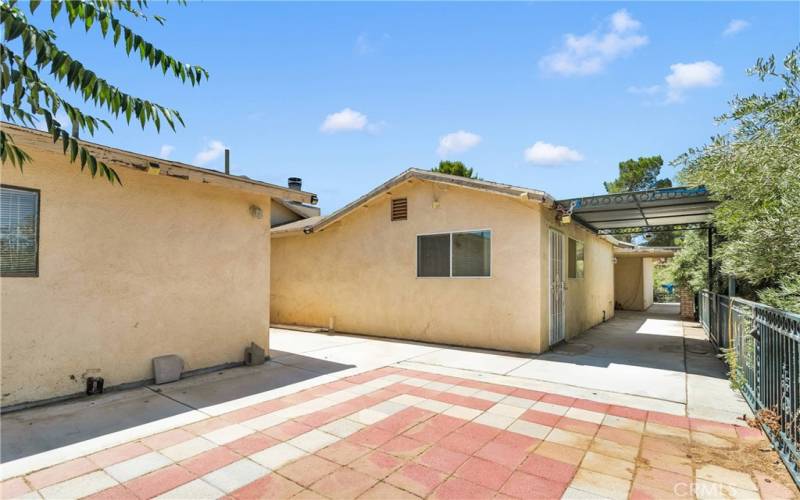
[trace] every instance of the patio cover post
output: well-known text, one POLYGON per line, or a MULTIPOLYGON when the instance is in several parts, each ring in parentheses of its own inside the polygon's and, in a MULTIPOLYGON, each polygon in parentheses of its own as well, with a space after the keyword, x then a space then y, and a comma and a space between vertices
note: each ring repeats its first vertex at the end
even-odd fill
POLYGON ((714 291, 714 281, 713 260, 712 262, 713 254, 713 237, 714 227, 710 224, 707 228, 707 287, 709 291, 714 291))

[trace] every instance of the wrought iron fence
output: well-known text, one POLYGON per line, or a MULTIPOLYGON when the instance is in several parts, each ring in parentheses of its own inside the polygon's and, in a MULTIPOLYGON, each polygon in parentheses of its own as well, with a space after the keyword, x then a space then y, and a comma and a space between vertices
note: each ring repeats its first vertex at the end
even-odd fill
POLYGON ((795 314, 743 299, 702 291, 698 300, 700 322, 712 342, 721 349, 731 353, 728 357, 733 385, 739 388, 754 412, 759 416, 765 431, 772 441, 796 483, 800 485, 800 391, 800 315, 795 314))

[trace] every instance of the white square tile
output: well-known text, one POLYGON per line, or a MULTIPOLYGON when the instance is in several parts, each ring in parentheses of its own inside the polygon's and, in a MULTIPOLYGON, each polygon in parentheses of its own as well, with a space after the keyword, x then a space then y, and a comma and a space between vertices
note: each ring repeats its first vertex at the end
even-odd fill
POLYGON ((499 402, 500 403, 521 408, 526 409, 530 409, 534 405, 535 401, 527 399, 514 396, 508 396, 499 402))
POLYGON ((43 488, 38 492, 46 499, 58 499, 81 498, 115 486, 118 484, 110 475, 103 471, 97 471, 43 488))
POLYGON ((504 416, 516 419, 526 411, 524 408, 508 405, 502 403, 498 403, 493 406, 487 410, 487 413, 490 413, 504 416))
POLYGON ((438 413, 442 413, 454 405, 430 399, 425 399, 414 405, 416 407, 430 411, 438 413))
POLYGON ((174 462, 158 452, 152 452, 110 466, 104 469, 108 474, 116 480, 120 482, 124 482, 172 464, 174 462))
POLYGON ((602 422, 605 415, 601 413, 583 409, 579 408, 572 407, 567 410, 565 416, 576 419, 594 423, 598 424, 602 422))
POLYGON ((408 407, 404 405, 390 401, 385 401, 369 408, 370 410, 375 411, 382 413, 387 416, 390 416, 408 407))
POLYGON ((644 432, 644 422, 613 415, 605 415, 601 424, 608 426, 640 433, 644 432))
POLYGON ((346 389, 349 392, 356 395, 364 395, 376 390, 371 387, 362 384, 360 385, 355 385, 346 389))
POLYGON ((431 390, 443 392, 443 391, 447 391, 452 388, 455 387, 454 384, 448 384, 436 381, 432 381, 425 385, 423 388, 431 390))
POLYGON ((384 378, 375 379, 368 382, 363 383, 362 385, 370 387, 376 390, 384 388, 393 384, 394 382, 390 379, 384 378))
POLYGON ((454 394, 465 396, 471 396, 480 391, 480 389, 469 387, 456 385, 449 389, 447 392, 454 394))
POLYGON ((532 407, 533 410, 549 413, 562 416, 566 413, 569 408, 564 406, 543 402, 536 402, 532 407))
POLYGON ((281 414, 272 413, 261 416, 242 422, 241 425, 257 430, 263 430, 283 423, 289 420, 289 417, 281 414))
POLYGON ((181 443, 162 449, 160 453, 175 462, 178 462, 196 455, 216 447, 215 444, 201 437, 197 437, 181 443))
POLYGON ((430 382, 428 380, 412 377, 411 377, 402 382, 404 383, 404 384, 416 387, 420 387, 424 386, 430 382))
POLYGON ((234 491, 260 478, 270 472, 267 469, 248 459, 242 459, 205 475, 202 479, 216 488, 226 493, 234 491))
POLYGON ((390 400, 390 401, 408 406, 411 406, 423 400, 423 398, 416 396, 407 394, 403 394, 395 397, 390 400))
POLYGON ((368 409, 364 409, 348 416, 347 418, 361 424, 366 425, 371 425, 386 418, 386 415, 383 413, 368 409))
POLYGON ((197 479, 182 485, 157 497, 157 499, 172 500, 209 500, 219 498, 224 496, 224 492, 220 491, 201 479, 197 479))
POLYGON ((335 403, 339 403, 348 401, 353 399, 358 396, 354 394, 345 390, 341 390, 324 396, 324 398, 334 402, 335 403))
POLYGON ((553 428, 535 423, 522 420, 516 420, 506 429, 509 431, 514 432, 538 439, 544 439, 553 428))
POLYGON ((255 432, 252 428, 237 424, 233 424, 210 432, 203 435, 203 437, 218 445, 224 445, 251 434, 255 432))
POLYGON ((478 398, 494 402, 498 402, 505 398, 506 395, 484 390, 480 390, 471 396, 478 398))
POLYGON ((352 420, 345 418, 341 418, 325 425, 319 428, 321 431, 343 438, 347 437, 364 428, 365 426, 352 420))
POLYGON ((281 443, 249 456, 250 459, 263 466, 271 470, 275 470, 288 463, 306 455, 306 452, 287 443, 281 443))
POLYGON ((454 405, 442 413, 446 415, 466 420, 472 420, 484 412, 476 409, 465 407, 458 405, 454 405))
POLYGON ((328 434, 317 429, 313 429, 288 441, 289 444, 309 453, 313 453, 340 440, 338 437, 331 434, 328 434))
POLYGON ((509 417, 501 415, 485 412, 479 416, 472 421, 501 429, 505 429, 514 422, 514 418, 509 417))

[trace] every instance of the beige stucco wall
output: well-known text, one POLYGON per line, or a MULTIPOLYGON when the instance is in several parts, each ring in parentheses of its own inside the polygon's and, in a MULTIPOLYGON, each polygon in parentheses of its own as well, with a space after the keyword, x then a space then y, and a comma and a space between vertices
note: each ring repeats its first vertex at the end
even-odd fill
POLYGON ((614 267, 615 285, 614 300, 626 310, 644 311, 653 303, 653 259, 648 258, 625 256, 617 256, 617 263, 614 267))
POLYGON ((28 149, 35 162, 25 167, 24 175, 10 165, 2 165, 2 183, 41 190, 39 278, 1 278, 0 345, 2 352, 2 406, 82 392, 85 388, 84 375, 100 375, 108 386, 152 378, 151 357, 173 353, 184 358, 187 371, 243 360, 243 349, 252 341, 268 348, 270 220, 268 196, 141 173, 128 168, 116 168, 125 187, 113 186, 101 178, 94 179, 66 161, 62 154, 28 149), (259 220, 249 214, 251 204, 263 208, 263 218, 259 220))
POLYGON ((540 335, 540 224, 539 203, 417 180, 392 189, 391 193, 363 207, 320 232, 272 238, 271 319, 273 323, 329 326, 332 317, 336 331, 525 352, 538 352, 541 346, 540 335), (416 236, 420 234, 489 228, 492 232, 491 257, 492 276, 488 278, 416 278, 416 236), (408 197, 408 220, 391 222, 389 204, 392 197, 408 197))
POLYGON ((555 210, 546 209, 542 211, 541 245, 540 264, 541 287, 543 294, 540 313, 542 334, 540 350, 546 350, 549 346, 549 270, 549 229, 554 229, 564 235, 563 254, 564 276, 566 280, 565 303, 565 335, 567 340, 602 322, 604 318, 607 320, 614 316, 614 283, 613 246, 606 240, 595 235, 578 224, 561 224, 556 219, 555 210), (568 238, 584 242, 584 278, 568 278, 567 268, 568 264, 568 238))

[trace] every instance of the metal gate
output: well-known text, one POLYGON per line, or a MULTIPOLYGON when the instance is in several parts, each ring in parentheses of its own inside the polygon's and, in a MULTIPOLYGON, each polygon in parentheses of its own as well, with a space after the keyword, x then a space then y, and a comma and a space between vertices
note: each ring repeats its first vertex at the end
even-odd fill
POLYGON ((565 310, 564 289, 565 291, 563 253, 564 247, 564 237, 560 232, 550 229, 549 234, 549 333, 550 346, 565 339, 565 310))

